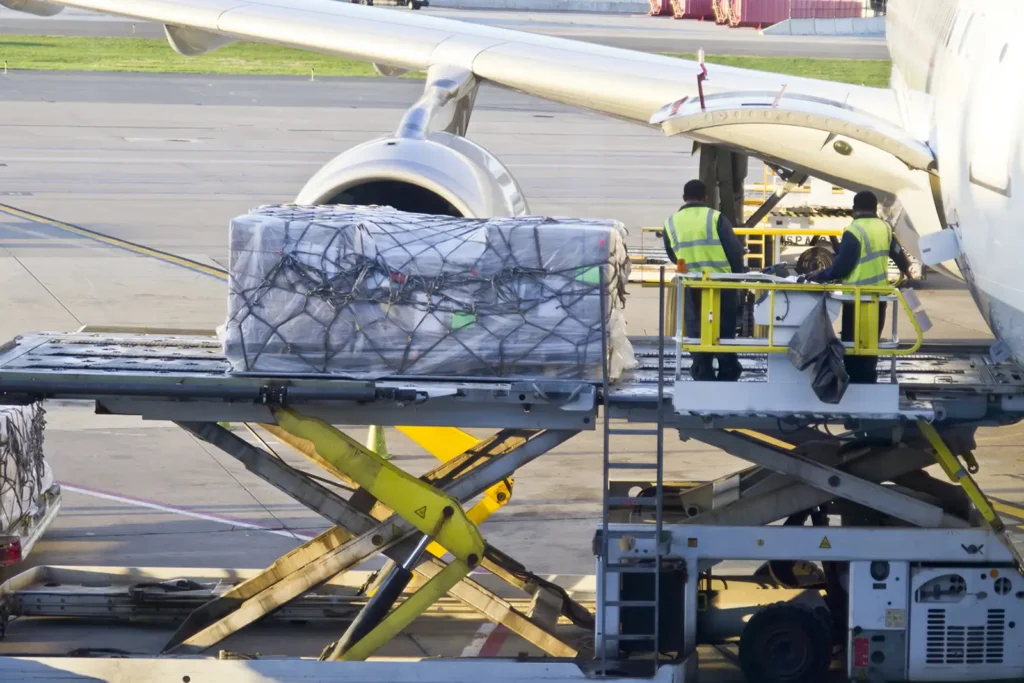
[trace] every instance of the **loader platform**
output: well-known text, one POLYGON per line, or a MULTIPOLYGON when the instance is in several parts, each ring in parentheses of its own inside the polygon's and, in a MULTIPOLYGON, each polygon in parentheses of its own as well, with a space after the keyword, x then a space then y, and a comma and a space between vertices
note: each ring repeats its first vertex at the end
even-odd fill
MULTIPOLYGON (((218 340, 214 336, 99 332, 56 333, 43 332, 19 337, 0 348, 0 394, 8 401, 55 399, 95 401, 99 412, 165 420, 267 421, 269 404, 277 402, 299 405, 336 424, 366 424, 471 427, 510 427, 593 430, 599 405, 607 405, 613 416, 641 420, 644 412, 657 410, 659 381, 672 382, 677 372, 677 354, 666 353, 659 370, 658 338, 632 338, 638 366, 610 384, 605 396, 600 382, 542 378, 432 377, 391 377, 373 380, 338 377, 230 373, 218 340)), ((904 417, 978 424, 1002 424, 1024 417, 1024 371, 1013 364, 993 362, 984 343, 951 341, 925 343, 917 353, 897 359, 891 375, 888 361, 880 361, 880 382, 898 384, 904 417)), ((744 368, 742 384, 765 382, 766 356, 746 353, 739 355, 744 368)), ((689 355, 683 352, 678 358, 681 381, 688 381, 689 355)), ((675 416, 682 426, 688 418, 675 416)))

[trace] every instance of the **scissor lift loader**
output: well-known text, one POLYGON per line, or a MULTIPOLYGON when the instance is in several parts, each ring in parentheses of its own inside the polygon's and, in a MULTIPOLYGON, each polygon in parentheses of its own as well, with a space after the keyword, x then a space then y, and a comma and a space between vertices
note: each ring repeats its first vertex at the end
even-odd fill
MULTIPOLYGON (((985 347, 878 341, 878 328, 867 325, 845 352, 881 356, 879 385, 850 387, 837 404, 822 403, 810 389, 807 375, 787 366, 786 344, 822 298, 831 314, 843 299, 859 307, 859 320, 872 320, 882 299, 907 308, 916 333, 923 318, 911 297, 885 286, 851 292, 764 276, 694 276, 675 277, 675 332, 633 341, 641 366, 615 382, 526 379, 403 377, 374 380, 229 374, 215 337, 120 332, 41 333, 18 338, 0 350, 0 391, 5 400, 90 399, 99 412, 171 421, 242 462, 247 469, 336 525, 235 586, 210 595, 183 621, 159 658, 0 657, 0 680, 38 680, 40 672, 103 680, 344 680, 387 681, 649 679, 668 681, 697 680, 698 644, 736 641, 743 670, 756 680, 820 681, 832 659, 843 659, 842 674, 855 680, 970 680, 1024 676, 1024 653, 1014 636, 1024 625, 1024 589, 1015 537, 971 478, 974 430, 1020 421, 1024 376, 1014 365, 990 360, 985 347), (592 429, 604 420, 604 515, 594 541, 598 580, 595 612, 486 542, 477 525, 512 496, 514 472, 583 431, 592 429), (334 643, 326 643, 321 660, 220 660, 198 657, 247 624, 315 601, 317 589, 378 554, 391 560, 367 590, 368 598, 334 643), (375 660, 380 647, 446 594, 532 643, 547 657, 510 660, 375 660), (677 488, 664 481, 664 438, 674 432, 749 461, 750 467, 714 482, 677 488), (332 426, 337 424, 398 426, 438 456, 439 466, 415 478, 332 426), (719 340, 714 315, 718 293, 727 287, 760 291, 756 315, 769 334, 761 339, 719 340), (347 498, 218 423, 240 423, 268 432, 358 491, 347 498), (739 352, 746 376, 736 384, 690 382, 686 375, 690 351, 739 352), (683 288, 697 288, 709 312, 698 340, 682 336, 683 288), (548 610, 520 608, 470 576, 471 569, 488 571, 548 610), (733 559, 765 563, 758 576, 735 580, 720 565, 733 559), (592 636, 581 642, 554 625, 555 617, 592 636), (636 445, 638 436, 652 437, 657 445, 637 460, 636 445), (462 428, 492 428, 494 435, 478 442, 462 428), (937 462, 952 481, 942 482, 924 471, 937 462)), ((30 604, 17 577, 3 588, 6 612, 48 616, 45 599, 30 604)), ((62 609, 86 609, 65 591, 62 609)), ((669 289, 660 287, 663 318, 669 289)), ((144 577, 144 570, 112 572, 144 577)))

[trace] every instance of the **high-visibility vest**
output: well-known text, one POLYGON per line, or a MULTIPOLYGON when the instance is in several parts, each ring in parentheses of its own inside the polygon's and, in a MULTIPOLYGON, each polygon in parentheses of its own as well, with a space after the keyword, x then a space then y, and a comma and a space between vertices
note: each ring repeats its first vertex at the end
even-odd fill
POLYGON ((677 259, 685 260, 688 271, 699 272, 704 271, 731 273, 731 267, 717 232, 717 223, 720 212, 701 205, 682 209, 667 219, 664 224, 665 233, 668 237, 669 244, 677 259))
POLYGON ((853 233, 860 243, 860 252, 857 265, 849 275, 843 280, 844 284, 863 286, 878 286, 887 282, 889 254, 892 240, 892 228, 885 222, 876 218, 863 218, 854 220, 846 230, 853 233))

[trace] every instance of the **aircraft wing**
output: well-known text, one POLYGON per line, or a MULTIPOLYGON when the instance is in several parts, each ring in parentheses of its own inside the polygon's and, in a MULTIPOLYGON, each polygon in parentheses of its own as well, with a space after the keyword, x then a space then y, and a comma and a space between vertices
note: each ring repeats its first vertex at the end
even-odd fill
POLYGON ((0 0, 8 8, 46 15, 68 6, 164 24, 169 42, 180 54, 197 55, 235 40, 273 43, 373 62, 383 74, 448 66, 473 72, 477 79, 547 99, 650 125, 702 142, 720 144, 835 182, 896 194, 910 187, 922 187, 920 173, 932 167, 933 158, 927 145, 907 135, 895 91, 712 65, 704 85, 707 106, 701 106, 696 83, 701 66, 692 61, 440 18, 400 9, 375 8, 331 0, 60 0, 0 0))

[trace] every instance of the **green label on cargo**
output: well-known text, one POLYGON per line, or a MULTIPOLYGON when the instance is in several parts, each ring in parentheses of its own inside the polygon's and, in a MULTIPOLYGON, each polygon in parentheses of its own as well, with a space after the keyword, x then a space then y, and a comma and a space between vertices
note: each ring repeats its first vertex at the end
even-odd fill
POLYGON ((476 321, 476 315, 471 313, 454 312, 452 316, 451 330, 456 330, 472 326, 476 321))
POLYGON ((589 267, 585 266, 577 267, 575 279, 584 283, 597 285, 600 284, 600 270, 598 266, 593 266, 589 267))

